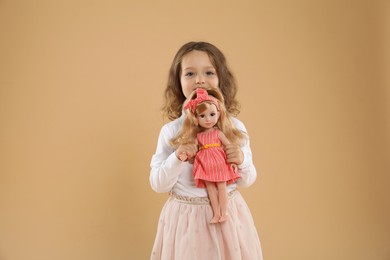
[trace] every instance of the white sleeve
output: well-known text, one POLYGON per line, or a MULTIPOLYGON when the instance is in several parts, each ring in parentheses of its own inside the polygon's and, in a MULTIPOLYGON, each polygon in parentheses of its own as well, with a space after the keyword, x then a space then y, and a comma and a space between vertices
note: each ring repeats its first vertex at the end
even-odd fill
POLYGON ((150 166, 151 167, 150 176, 150 183, 153 190, 159 193, 165 192, 169 192, 176 183, 181 172, 185 164, 177 158, 174 152, 174 149, 170 146, 169 141, 174 134, 170 128, 166 125, 162 127, 159 136, 156 151, 152 158, 150 166))
POLYGON ((257 175, 257 172, 252 159, 252 152, 250 146, 249 136, 245 127, 243 123, 237 119, 233 118, 233 121, 236 127, 241 131, 245 133, 246 139, 242 147, 241 148, 244 155, 244 160, 242 164, 238 165, 238 171, 241 177, 237 180, 237 184, 242 187, 248 187, 254 183, 256 179, 257 175))

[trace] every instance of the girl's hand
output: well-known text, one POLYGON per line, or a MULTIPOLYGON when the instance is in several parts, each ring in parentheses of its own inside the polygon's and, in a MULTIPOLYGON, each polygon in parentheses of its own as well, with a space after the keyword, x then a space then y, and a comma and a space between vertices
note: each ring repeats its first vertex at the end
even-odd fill
POLYGON ((238 172, 238 166, 235 164, 231 164, 230 167, 233 172, 236 173, 238 172))
POLYGON ((183 145, 180 145, 177 149, 175 153, 177 158, 182 161, 189 161, 189 162, 193 161, 192 159, 194 158, 198 150, 198 146, 195 144, 187 144, 183 145))
POLYGON ((239 165, 243 163, 244 159, 244 155, 239 145, 232 144, 228 144, 224 146, 224 147, 227 158, 227 162, 233 164, 239 165))

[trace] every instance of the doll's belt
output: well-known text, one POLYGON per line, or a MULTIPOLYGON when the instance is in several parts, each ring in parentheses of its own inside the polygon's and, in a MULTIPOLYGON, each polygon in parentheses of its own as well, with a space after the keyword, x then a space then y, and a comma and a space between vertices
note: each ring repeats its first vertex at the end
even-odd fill
POLYGON ((200 147, 199 150, 207 149, 213 147, 219 147, 222 145, 218 143, 214 143, 212 144, 207 144, 200 147))

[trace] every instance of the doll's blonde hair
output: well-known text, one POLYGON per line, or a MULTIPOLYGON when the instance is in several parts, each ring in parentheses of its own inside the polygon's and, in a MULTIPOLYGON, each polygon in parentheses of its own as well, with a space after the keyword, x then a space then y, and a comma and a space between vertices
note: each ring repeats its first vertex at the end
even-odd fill
MULTIPOLYGON (((185 118, 182 127, 177 136, 176 136, 170 140, 172 146, 176 148, 181 145, 184 144, 194 143, 197 137, 197 134, 204 130, 197 123, 197 116, 207 109, 211 104, 216 105, 211 101, 205 101, 197 105, 196 109, 192 113, 191 109, 187 109, 185 118)), ((227 138, 231 143, 240 145, 243 141, 245 136, 243 132, 239 131, 233 124, 227 111, 224 103, 224 99, 222 93, 218 89, 214 88, 206 88, 207 94, 216 98, 218 104, 217 108, 220 114, 216 126, 219 130, 223 132, 227 138)), ((185 104, 191 100, 197 98, 196 89, 190 95, 186 101, 185 104)))
POLYGON ((219 88, 224 96, 226 109, 228 113, 234 116, 238 115, 240 105, 236 98, 237 88, 236 82, 234 77, 227 65, 226 59, 223 53, 215 46, 207 42, 188 42, 181 47, 176 54, 170 67, 167 85, 164 95, 165 99, 164 105, 162 109, 164 115, 171 120, 173 120, 181 116, 183 103, 186 99, 182 91, 181 81, 180 80, 182 71, 181 70, 182 60, 185 55, 194 50, 205 52, 209 57, 211 62, 216 70, 219 81, 219 88))

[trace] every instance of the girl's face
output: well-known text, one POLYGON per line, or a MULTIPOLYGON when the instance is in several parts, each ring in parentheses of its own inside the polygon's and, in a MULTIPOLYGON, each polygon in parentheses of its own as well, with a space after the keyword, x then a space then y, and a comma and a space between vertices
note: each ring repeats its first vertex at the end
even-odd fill
POLYGON ((206 52, 194 50, 190 52, 183 56, 181 64, 181 75, 180 77, 183 95, 187 98, 193 90, 199 87, 218 88, 219 80, 217 75, 216 70, 212 64, 206 52))
POLYGON ((205 110, 200 113, 196 116, 197 120, 198 123, 200 127, 207 129, 214 127, 217 123, 219 118, 219 112, 214 104, 208 104, 205 110))

